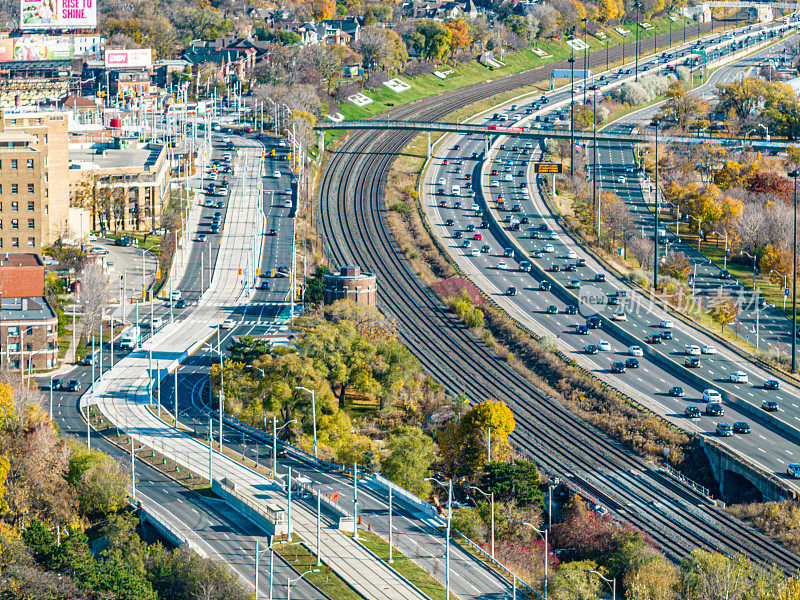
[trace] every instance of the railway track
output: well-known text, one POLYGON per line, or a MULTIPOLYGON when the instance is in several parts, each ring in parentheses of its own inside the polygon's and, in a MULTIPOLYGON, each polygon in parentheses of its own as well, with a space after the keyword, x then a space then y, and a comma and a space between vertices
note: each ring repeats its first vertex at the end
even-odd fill
MULTIPOLYGON (((576 417, 513 370, 448 312, 413 272, 395 242, 384 219, 383 189, 393 160, 415 135, 407 132, 353 134, 333 155, 320 184, 320 224, 326 251, 335 264, 362 264, 378 274, 380 308, 397 321, 401 336, 429 373, 452 391, 463 391, 474 401, 495 397, 506 402, 516 415, 517 429, 511 441, 550 473, 567 477, 596 495, 623 518, 648 532, 665 554, 676 561, 698 547, 730 553, 741 551, 763 566, 775 564, 789 573, 800 569, 798 557, 665 478, 596 429, 576 417)), ((542 79, 542 68, 430 98, 390 111, 392 119, 438 120, 466 105, 507 90, 533 84, 542 79)), ((589 56, 592 65, 605 63, 605 52, 589 56)))

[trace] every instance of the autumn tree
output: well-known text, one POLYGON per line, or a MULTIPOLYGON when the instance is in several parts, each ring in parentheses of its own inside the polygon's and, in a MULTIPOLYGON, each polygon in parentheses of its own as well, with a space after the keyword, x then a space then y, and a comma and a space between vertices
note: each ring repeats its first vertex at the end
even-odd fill
POLYGON ((724 331, 724 328, 734 322, 739 312, 739 306, 735 299, 725 292, 719 290, 716 295, 712 297, 709 308, 709 313, 714 320, 721 325, 721 331, 724 331))
POLYGON ((659 268, 659 272, 670 277, 686 282, 691 271, 691 264, 684 252, 678 252, 669 252, 664 258, 659 268))
POLYGON ((746 182, 745 187, 747 191, 753 194, 774 194, 788 201, 791 197, 793 190, 793 185, 790 179, 771 171, 759 171, 749 177, 746 182))
POLYGON ((718 99, 717 111, 724 113, 732 110, 740 121, 745 121, 756 108, 762 103, 765 89, 765 82, 756 78, 745 77, 747 78, 737 79, 730 84, 718 83, 716 92, 718 99))
POLYGON ((670 85, 665 94, 667 98, 663 105, 663 107, 657 118, 664 119, 674 122, 680 129, 685 130, 697 121, 705 116, 708 111, 708 104, 700 98, 692 94, 688 94, 685 90, 681 81, 675 80, 670 85))
POLYGON ((739 554, 728 556, 718 553, 697 549, 682 561, 680 583, 681 597, 687 600, 744 600, 749 597, 749 593, 755 573, 755 568, 748 558, 739 554))
POLYGON ((107 301, 108 287, 108 278, 101 265, 96 262, 86 263, 80 273, 81 295, 81 300, 83 315, 81 323, 83 336, 87 339, 99 329, 107 301))
POLYGON ((462 475, 472 478, 477 474, 481 466, 487 459, 488 447, 491 446, 492 460, 505 460, 510 453, 508 437, 514 430, 515 422, 513 414, 506 404, 497 400, 488 400, 475 405, 467 411, 458 423, 449 423, 440 434, 439 443, 444 462, 454 475, 462 475))
POLYGON ((634 232, 636 227, 636 223, 628 205, 613 192, 603 191, 599 195, 600 205, 601 235, 606 241, 609 249, 621 242, 625 243, 634 232))
POLYGON ((791 281, 792 267, 792 252, 787 248, 781 248, 778 244, 768 243, 765 247, 760 257, 759 266, 762 273, 768 273, 771 283, 782 286, 785 283, 783 275, 787 276, 787 281, 791 281))
POLYGON ((602 588, 602 581, 595 575, 587 571, 597 571, 599 567, 596 562, 589 560, 562 563, 553 578, 549 597, 555 600, 596 600, 600 595, 602 588))
POLYGON ((599 0, 598 9, 598 18, 604 23, 619 17, 621 13, 619 4, 614 0, 599 0))
POLYGON ((442 24, 431 20, 418 20, 414 33, 417 35, 412 38, 412 44, 420 55, 430 60, 443 61, 449 56, 452 39, 451 30, 442 24))
POLYGON ((450 32, 451 36, 451 43, 453 48, 461 50, 469 47, 471 43, 470 28, 468 24, 463 17, 459 17, 459 18, 447 21, 445 25, 450 32))

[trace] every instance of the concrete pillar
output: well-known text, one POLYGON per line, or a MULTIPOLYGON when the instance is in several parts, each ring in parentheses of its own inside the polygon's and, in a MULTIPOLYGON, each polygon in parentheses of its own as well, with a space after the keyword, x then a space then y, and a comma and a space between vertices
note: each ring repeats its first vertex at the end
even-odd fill
POLYGON ((490 140, 489 135, 486 135, 485 137, 484 152, 486 154, 488 154, 490 145, 490 140))
POLYGON ((318 145, 320 154, 323 154, 325 150, 324 139, 324 131, 320 131, 319 136, 319 140, 318 145))
POLYGON ((432 154, 431 139, 431 134, 429 130, 427 133, 427 158, 430 159, 432 154))

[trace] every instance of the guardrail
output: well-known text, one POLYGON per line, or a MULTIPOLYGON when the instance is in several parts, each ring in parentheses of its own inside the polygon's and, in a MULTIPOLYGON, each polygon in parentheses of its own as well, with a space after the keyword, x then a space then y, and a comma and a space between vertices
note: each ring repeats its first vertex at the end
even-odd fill
POLYGON ((411 492, 376 473, 364 479, 368 485, 371 484, 388 492, 391 488, 393 496, 405 501, 426 514, 431 517, 438 518, 439 515, 434 506, 420 498, 411 492))
POLYGON ((514 573, 503 564, 494 558, 476 543, 459 531, 455 529, 452 531, 465 541, 488 560, 498 567, 512 578, 512 581, 518 582, 537 597, 546 600, 542 595, 514 573))
POLYGON ((667 464, 662 468, 667 474, 706 498, 713 503, 714 499, 710 495, 708 488, 703 486, 691 479, 687 477, 682 473, 678 471, 668 464, 667 464))

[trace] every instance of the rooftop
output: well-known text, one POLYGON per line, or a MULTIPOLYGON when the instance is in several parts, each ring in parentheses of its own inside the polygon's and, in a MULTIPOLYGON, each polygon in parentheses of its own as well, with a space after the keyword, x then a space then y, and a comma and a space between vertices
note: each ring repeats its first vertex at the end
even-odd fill
POLYGON ((118 149, 101 144, 95 144, 89 147, 77 144, 70 144, 69 149, 70 169, 105 169, 109 170, 118 169, 130 169, 135 168, 147 170, 156 163, 163 148, 162 145, 148 144, 133 148, 118 149))
POLYGON ((0 267, 13 267, 17 266, 24 267, 39 266, 43 265, 39 255, 32 253, 20 253, 14 254, 7 253, 3 254, 0 254, 0 267))
POLYGON ((56 315, 49 305, 44 297, 30 298, 8 297, 4 297, 0 299, 0 322, 29 321, 40 321, 44 320, 55 319, 56 315))

